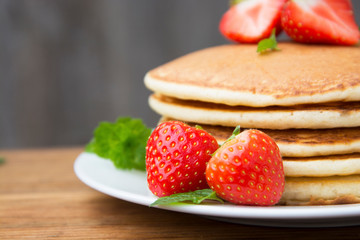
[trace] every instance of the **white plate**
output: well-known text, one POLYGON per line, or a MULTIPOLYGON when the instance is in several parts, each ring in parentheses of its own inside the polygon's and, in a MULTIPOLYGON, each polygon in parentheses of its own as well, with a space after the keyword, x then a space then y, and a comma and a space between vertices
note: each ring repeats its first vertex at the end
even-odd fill
MULTIPOLYGON (((331 206, 282 206, 262 207, 240 206, 229 204, 214 203, 198 205, 190 204, 183 204, 164 206, 155 206, 158 208, 185 213, 201 215, 210 218, 229 222, 255 225, 270 226, 293 227, 319 227, 342 226, 360 225, 360 204, 341 205, 331 206)), ((105 194, 124 200, 138 204, 148 206, 157 199, 148 189, 145 172, 119 170, 115 168, 111 161, 99 157, 94 154, 85 153, 81 153, 76 160, 74 166, 74 170, 79 179, 89 186, 105 194)))

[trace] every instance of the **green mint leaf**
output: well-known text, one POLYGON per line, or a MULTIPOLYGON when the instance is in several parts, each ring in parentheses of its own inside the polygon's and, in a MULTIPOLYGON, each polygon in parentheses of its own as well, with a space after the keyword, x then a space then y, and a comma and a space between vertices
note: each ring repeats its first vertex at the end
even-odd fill
POLYGON ((279 50, 277 47, 276 34, 276 30, 275 27, 272 31, 271 36, 269 38, 261 40, 258 44, 257 51, 260 54, 268 51, 279 50))
POLYGON ((136 169, 145 171, 145 148, 152 129, 146 127, 140 119, 134 119, 127 117, 117 119, 116 123, 106 122, 101 122, 95 130, 93 138, 85 148, 85 151, 94 153, 101 157, 111 160, 117 168, 124 169, 136 169))
POLYGON ((0 165, 5 163, 5 158, 1 157, 0 158, 0 165))
POLYGON ((179 193, 164 197, 162 197, 158 199, 149 206, 161 205, 165 205, 182 202, 189 201, 193 202, 191 203, 199 204, 205 200, 214 200, 223 203, 223 200, 218 197, 217 196, 215 192, 210 189, 203 189, 201 190, 197 190, 192 192, 180 193, 179 193))

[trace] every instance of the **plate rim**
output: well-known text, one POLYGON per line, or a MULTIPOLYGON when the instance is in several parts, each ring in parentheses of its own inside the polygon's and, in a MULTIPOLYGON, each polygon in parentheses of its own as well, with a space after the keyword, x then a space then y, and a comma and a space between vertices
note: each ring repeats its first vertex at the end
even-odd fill
MULTIPOLYGON (((158 206, 154 206, 154 208, 199 215, 214 217, 241 219, 248 218, 246 219, 277 220, 304 220, 308 219, 315 220, 360 217, 360 204, 333 205, 315 206, 271 206, 267 207, 255 206, 241 206, 230 204, 221 205, 217 203, 202 204, 198 205, 189 203, 182 203, 182 204, 158 206)), ((151 196, 149 190, 149 195, 141 195, 133 192, 125 191, 122 189, 115 189, 115 188, 99 182, 95 180, 90 176, 84 173, 82 165, 84 160, 91 158, 96 161, 104 161, 104 164, 108 161, 92 153, 83 152, 75 159, 74 166, 74 172, 79 179, 88 186, 98 191, 110 196, 130 202, 145 206, 149 206, 152 202, 156 200, 156 196, 151 196)), ((146 174, 147 173, 134 170, 129 171, 127 170, 116 169, 114 166, 113 170, 120 173, 123 172, 131 173, 131 171, 140 173, 146 174)))

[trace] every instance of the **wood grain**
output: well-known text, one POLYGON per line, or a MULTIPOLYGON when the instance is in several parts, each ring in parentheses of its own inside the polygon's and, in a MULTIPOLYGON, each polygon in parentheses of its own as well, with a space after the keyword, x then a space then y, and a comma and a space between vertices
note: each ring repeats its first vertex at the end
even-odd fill
POLYGON ((52 149, 37 149, 0 151, 0 156, 5 157, 5 163, 0 165, 0 239, 171 239, 291 239, 360 239, 359 227, 311 229, 293 228, 276 228, 251 226, 221 222, 193 215, 166 211, 139 205, 113 198, 98 192, 88 187, 78 180, 73 171, 73 162, 83 148, 56 148, 52 149))

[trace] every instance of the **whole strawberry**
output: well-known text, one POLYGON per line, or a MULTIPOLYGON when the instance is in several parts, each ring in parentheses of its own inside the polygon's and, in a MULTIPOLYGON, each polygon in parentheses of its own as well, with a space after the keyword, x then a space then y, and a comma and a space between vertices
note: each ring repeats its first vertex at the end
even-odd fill
POLYGON ((146 148, 146 161, 147 179, 149 188, 153 194, 160 197, 168 196, 176 193, 194 191, 200 189, 208 188, 205 175, 206 164, 210 159, 213 152, 218 148, 218 144, 215 138, 203 130, 191 127, 179 121, 168 121, 161 124, 154 129, 148 140, 146 148))
POLYGON ((206 174, 207 181, 211 189, 215 191, 219 197, 236 204, 245 205, 275 205, 280 199, 284 190, 284 173, 282 160, 279 149, 275 142, 266 134, 258 130, 247 130, 238 134, 239 130, 236 130, 231 140, 224 143, 215 153, 207 165, 206 174))

